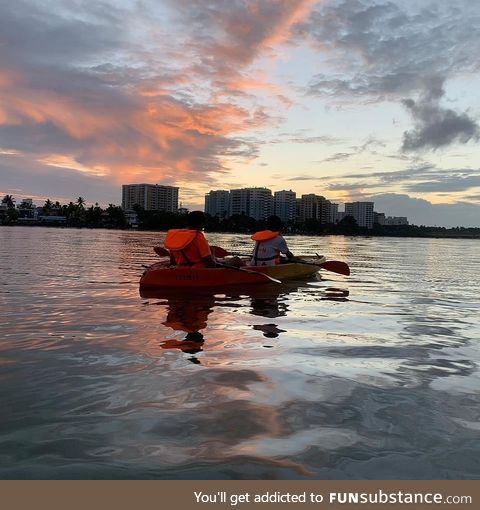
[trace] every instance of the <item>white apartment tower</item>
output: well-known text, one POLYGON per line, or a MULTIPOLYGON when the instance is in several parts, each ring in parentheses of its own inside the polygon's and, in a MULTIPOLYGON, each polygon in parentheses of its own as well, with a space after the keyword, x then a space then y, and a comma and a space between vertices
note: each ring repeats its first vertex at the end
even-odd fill
POLYGON ((272 214, 273 206, 273 199, 271 190, 264 188, 243 188, 239 189, 235 189, 230 191, 230 211, 231 215, 240 214, 244 214, 258 220, 263 220, 272 214))
POLYGON ((205 213, 206 213, 214 217, 225 218, 229 216, 230 212, 230 192, 225 190, 213 190, 205 195, 205 213))
POLYGON ((359 226, 370 229, 373 228, 374 214, 374 202, 355 202, 351 203, 345 203, 345 216, 352 216, 356 221, 359 226))
POLYGON ((329 205, 327 222, 333 224, 337 222, 338 210, 339 204, 337 203, 330 202, 329 205))
POLYGON ((177 187, 154 184, 128 184, 122 186, 122 208, 125 210, 132 210, 134 205, 138 205, 142 207, 146 210, 158 210, 172 212, 178 212, 178 194, 179 188, 177 187))
POLYGON ((306 194, 301 197, 299 205, 299 212, 298 216, 300 221, 305 221, 311 219, 319 220, 322 223, 329 223, 332 217, 331 202, 325 199, 325 197, 313 194, 306 194))
POLYGON ((281 219, 283 223, 290 223, 295 221, 296 215, 296 193, 290 190, 289 191, 283 190, 274 193, 274 206, 273 213, 281 219))

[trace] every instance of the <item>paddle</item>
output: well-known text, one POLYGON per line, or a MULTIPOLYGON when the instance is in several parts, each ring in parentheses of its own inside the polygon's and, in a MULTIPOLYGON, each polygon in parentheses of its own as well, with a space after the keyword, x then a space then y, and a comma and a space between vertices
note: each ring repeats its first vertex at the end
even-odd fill
MULTIPOLYGON (((345 262, 339 261, 327 261, 320 263, 309 262, 301 260, 296 259, 294 262, 309 265, 313 265, 321 268, 328 271, 348 276, 350 275, 350 270, 349 266, 345 262)), ((216 256, 222 258, 226 256, 232 255, 243 256, 248 256, 247 254, 243 254, 234 252, 229 252, 221 247, 211 246, 212 250, 216 256)))
MULTIPOLYGON (((216 265, 224 268, 229 269, 240 271, 259 276, 266 278, 271 281, 278 284, 282 283, 281 281, 270 276, 264 273, 245 269, 216 262, 216 265)), ((169 251, 164 248, 160 247, 154 247, 153 249, 155 253, 161 257, 170 256, 169 251)), ((222 257, 222 254, 217 256, 222 257)))
POLYGON ((169 251, 167 249, 157 246, 158 247, 153 247, 153 250, 158 256, 163 257, 169 257, 170 255, 169 251))
POLYGON ((275 283, 279 284, 283 283, 281 281, 270 276, 264 273, 245 269, 234 266, 232 266, 225 264, 220 263, 216 260, 216 265, 221 267, 235 270, 259 276, 262 276, 275 283))

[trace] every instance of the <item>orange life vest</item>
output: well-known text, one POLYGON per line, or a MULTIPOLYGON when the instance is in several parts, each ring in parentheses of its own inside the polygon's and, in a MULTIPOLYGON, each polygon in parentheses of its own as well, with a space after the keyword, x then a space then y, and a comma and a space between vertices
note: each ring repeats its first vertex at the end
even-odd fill
POLYGON ((172 229, 167 232, 167 235, 164 244, 167 249, 173 251, 177 251, 182 250, 188 246, 196 237, 199 231, 195 230, 183 229, 172 229))
POLYGON ((261 231, 257 232, 251 236, 252 240, 260 242, 265 241, 276 238, 280 235, 280 232, 276 232, 269 230, 263 230, 265 231, 261 231))
POLYGON ((195 254, 195 250, 191 250, 192 244, 202 232, 198 230, 184 229, 172 229, 168 231, 164 244, 174 258, 177 265, 182 266, 197 266, 201 264, 201 257, 195 254))
POLYGON ((270 261, 275 259, 275 264, 280 264, 280 252, 277 252, 275 256, 271 257, 264 258, 257 256, 262 242, 268 241, 277 237, 280 236, 280 232, 277 232, 269 230, 265 230, 257 232, 251 236, 252 240, 256 241, 256 245, 254 250, 253 259, 255 265, 263 265, 258 263, 270 261))

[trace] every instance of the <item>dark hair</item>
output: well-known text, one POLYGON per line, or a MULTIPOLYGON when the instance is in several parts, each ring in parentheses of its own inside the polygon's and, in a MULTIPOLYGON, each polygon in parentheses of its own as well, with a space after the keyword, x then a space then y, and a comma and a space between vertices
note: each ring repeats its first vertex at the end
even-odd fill
POLYGON ((281 219, 277 216, 273 215, 273 216, 268 217, 266 223, 267 228, 272 231, 281 231, 283 227, 283 225, 281 219))
POLYGON ((204 212, 200 211, 193 211, 188 214, 187 219, 187 223, 188 227, 190 227, 194 229, 202 229, 205 225, 206 221, 206 217, 204 212))

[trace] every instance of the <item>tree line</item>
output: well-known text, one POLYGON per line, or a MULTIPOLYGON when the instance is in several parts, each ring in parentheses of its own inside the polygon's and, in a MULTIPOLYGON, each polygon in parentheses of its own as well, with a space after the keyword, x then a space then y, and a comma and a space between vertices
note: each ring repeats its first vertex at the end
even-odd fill
MULTIPOLYGON (((372 229, 360 227, 355 219, 351 216, 347 216, 337 223, 323 223, 315 219, 309 219, 303 222, 291 222, 286 224, 284 232, 288 234, 317 235, 347 235, 417 237, 442 237, 465 238, 480 238, 480 228, 460 227, 451 228, 427 226, 405 225, 391 226, 374 224, 372 229)), ((255 219, 243 214, 233 215, 227 218, 214 217, 207 214, 207 218, 205 230, 209 232, 250 234, 266 228, 265 221, 255 219)), ((170 228, 180 228, 185 227, 185 215, 160 211, 146 211, 139 206, 135 206, 139 221, 138 228, 142 230, 166 230, 170 228)))
MULTIPOLYGON (((480 238, 480 228, 466 227, 449 228, 441 227, 406 225, 390 226, 375 224, 372 229, 361 228, 352 216, 347 216, 337 223, 323 223, 313 218, 302 222, 291 222, 286 224, 284 231, 287 234, 320 235, 353 235, 415 237, 480 238)), ((47 199, 41 209, 41 215, 35 225, 51 224, 41 219, 50 216, 65 217, 64 225, 71 227, 104 228, 114 228, 123 229, 129 227, 125 213, 121 207, 110 203, 106 208, 100 207, 98 203, 89 207, 85 207, 85 201, 84 197, 78 197, 75 202, 71 201, 67 204, 61 204, 47 199)), ((173 228, 182 228, 186 226, 186 215, 172 212, 144 210, 141 206, 135 204, 134 209, 138 220, 135 226, 140 230, 158 230, 163 231, 173 228)), ((207 214, 206 231, 209 232, 250 234, 266 228, 265 221, 259 221, 244 214, 239 214, 226 218, 213 217, 207 214)), ((2 201, 3 207, 0 211, 0 224, 16 224, 22 215, 34 206, 24 202, 19 207, 15 207, 15 201, 11 195, 5 195, 2 201)))
POLYGON ((44 205, 38 208, 29 203, 24 201, 16 208, 15 201, 12 195, 5 195, 2 200, 4 207, 0 216, 0 222, 3 224, 13 224, 21 222, 26 219, 33 220, 32 223, 40 225, 45 224, 51 225, 55 223, 47 220, 59 219, 56 223, 71 227, 108 228, 127 228, 127 223, 123 209, 119 206, 110 203, 106 208, 100 207, 98 203, 89 207, 85 207, 85 199, 82 197, 78 197, 75 202, 71 201, 67 204, 62 204, 58 201, 53 202, 49 198, 45 201, 44 205))

